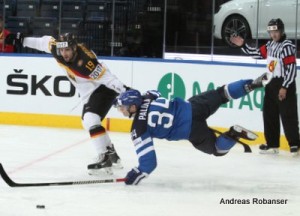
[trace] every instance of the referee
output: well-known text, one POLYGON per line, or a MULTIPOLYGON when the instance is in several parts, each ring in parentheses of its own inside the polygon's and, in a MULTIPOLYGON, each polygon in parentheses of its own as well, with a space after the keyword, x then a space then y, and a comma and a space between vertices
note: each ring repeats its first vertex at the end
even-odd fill
POLYGON ((268 24, 267 29, 271 39, 264 45, 259 48, 259 49, 252 47, 245 43, 244 39, 239 36, 232 36, 230 40, 234 44, 241 47, 243 52, 255 58, 263 58, 267 60, 267 68, 269 72, 273 73, 273 78, 270 83, 266 86, 265 91, 263 110, 264 130, 265 139, 267 143, 260 145, 260 153, 265 154, 279 154, 280 138, 280 118, 281 120, 286 138, 290 147, 290 151, 294 156, 298 154, 300 146, 297 105, 296 84, 296 50, 295 46, 291 41, 286 39, 286 35, 284 32, 284 23, 280 18, 270 20, 268 24))

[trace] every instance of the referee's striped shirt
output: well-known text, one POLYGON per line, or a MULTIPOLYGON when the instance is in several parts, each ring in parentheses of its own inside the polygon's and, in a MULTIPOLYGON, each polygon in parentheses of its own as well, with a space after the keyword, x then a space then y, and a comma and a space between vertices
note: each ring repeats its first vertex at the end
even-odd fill
POLYGON ((244 53, 249 55, 253 57, 253 58, 260 59, 264 58, 265 59, 269 56, 275 58, 279 61, 281 62, 281 73, 280 77, 282 77, 284 81, 282 85, 284 88, 288 88, 291 83, 295 81, 297 68, 296 70, 296 55, 295 57, 296 50, 295 45, 289 40, 285 40, 281 42, 269 41, 258 49, 254 47, 250 47, 249 45, 245 44, 243 45, 242 50, 244 53))

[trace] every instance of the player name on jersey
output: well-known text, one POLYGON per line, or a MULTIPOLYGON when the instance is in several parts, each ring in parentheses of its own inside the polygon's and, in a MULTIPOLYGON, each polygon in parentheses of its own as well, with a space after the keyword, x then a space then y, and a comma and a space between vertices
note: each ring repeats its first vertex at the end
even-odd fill
POLYGON ((148 110, 151 100, 149 99, 145 99, 143 102, 143 104, 141 106, 138 117, 139 120, 146 120, 147 118, 147 114, 148 110))

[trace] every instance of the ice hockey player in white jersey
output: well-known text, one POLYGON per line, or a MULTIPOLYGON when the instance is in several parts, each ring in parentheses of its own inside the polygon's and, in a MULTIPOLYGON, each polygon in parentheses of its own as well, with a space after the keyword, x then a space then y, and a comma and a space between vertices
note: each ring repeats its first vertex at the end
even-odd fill
POLYGON ((148 91, 143 97, 138 90, 129 90, 119 95, 115 104, 119 111, 125 116, 134 117, 131 132, 131 137, 135 147, 139 162, 139 165, 127 173, 125 184, 135 185, 150 174, 157 166, 156 154, 154 149, 153 138, 157 138, 171 140, 189 140, 195 148, 205 153, 220 156, 226 155, 240 137, 249 140, 255 140, 258 136, 249 130, 237 125, 232 126, 228 131, 217 137, 213 131, 208 127, 206 119, 218 110, 220 106, 230 100, 239 98, 247 94, 256 88, 262 87, 268 83, 270 77, 266 73, 254 80, 242 80, 230 83, 214 90, 208 91, 192 97, 187 101, 177 98, 170 100, 160 97, 159 92, 153 91, 148 91))
POLYGON ((85 47, 83 44, 77 43, 74 33, 66 33, 59 36, 57 40, 51 36, 35 37, 25 37, 20 33, 15 34, 10 34, 6 39, 6 43, 16 45, 20 45, 49 53, 51 53, 57 62, 65 71, 66 75, 79 93, 83 105, 82 118, 83 127, 89 132, 93 146, 95 147, 97 157, 95 163, 88 165, 89 174, 93 174, 97 171, 103 171, 109 174, 112 174, 112 164, 119 168, 122 167, 120 159, 114 148, 109 136, 101 123, 110 109, 116 97, 121 93, 126 91, 127 87, 114 75, 110 71, 103 63, 98 62, 97 57, 94 52, 85 47))

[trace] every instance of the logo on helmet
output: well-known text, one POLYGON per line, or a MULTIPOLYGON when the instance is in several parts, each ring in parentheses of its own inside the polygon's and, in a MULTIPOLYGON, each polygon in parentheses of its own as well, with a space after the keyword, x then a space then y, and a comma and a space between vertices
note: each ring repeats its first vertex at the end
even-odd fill
POLYGON ((68 42, 58 42, 57 41, 56 46, 59 50, 61 48, 65 48, 69 47, 68 42))

